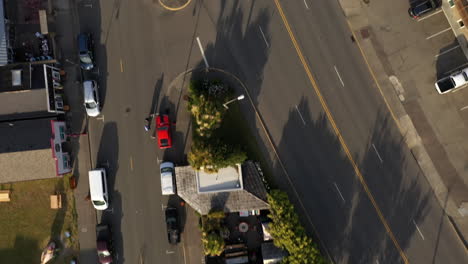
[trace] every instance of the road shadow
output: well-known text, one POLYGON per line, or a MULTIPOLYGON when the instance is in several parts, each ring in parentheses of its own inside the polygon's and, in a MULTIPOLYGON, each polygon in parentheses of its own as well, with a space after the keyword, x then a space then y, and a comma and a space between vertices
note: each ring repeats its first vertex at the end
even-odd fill
POLYGON ((119 145, 118 128, 116 122, 109 122, 105 124, 101 134, 100 143, 97 154, 96 165, 97 168, 106 168, 110 205, 108 209, 102 212, 101 219, 97 222, 110 225, 112 234, 115 262, 118 263, 124 263, 125 261, 123 253, 124 245, 123 246, 122 225, 122 219, 123 215, 122 206, 122 197, 120 192, 115 189, 116 176, 119 168, 118 160, 119 150, 119 145))
MULTIPOLYGON (((216 39, 214 43, 208 43, 204 52, 210 67, 217 68, 227 71, 235 75, 247 85, 250 96, 256 106, 263 79, 263 72, 269 56, 270 48, 266 46, 265 41, 270 42, 271 38, 270 31, 271 10, 264 8, 254 12, 255 0, 247 2, 221 0, 221 6, 216 25, 216 39), (242 5, 246 5, 250 13, 245 16, 242 5)), ((205 68, 205 64, 203 60, 198 63, 197 68, 205 68)), ((200 8, 206 8, 201 0, 200 8)))
MULTIPOLYGON (((356 154, 351 154, 365 181, 366 187, 361 183, 361 179, 354 171, 354 167, 343 150, 339 139, 331 128, 329 122, 323 113, 310 113, 310 104, 303 97, 298 104, 305 126, 295 110, 291 107, 288 120, 284 127, 281 140, 277 148, 289 176, 279 173, 274 174, 276 183, 286 189, 308 231, 316 241, 320 238, 324 243, 334 261, 338 263, 402 263, 402 259, 379 217, 373 204, 375 202, 403 250, 407 248, 415 232, 413 221, 417 223, 422 222, 427 213, 429 194, 421 189, 420 182, 424 177, 419 172, 419 168, 398 131, 393 126, 391 117, 387 114, 379 113, 370 135, 366 153, 361 158, 356 154)), ((282 167, 277 161, 273 168, 273 172, 282 172, 282 167)))
POLYGON ((150 114, 155 114, 157 111, 158 104, 160 96, 161 91, 163 86, 164 80, 164 73, 162 73, 160 77, 158 79, 154 87, 153 95, 152 97, 152 101, 148 116, 152 115, 150 114))
POLYGON ((463 52, 460 47, 456 48, 459 44, 458 39, 454 38, 453 42, 446 46, 441 48, 438 55, 436 59, 436 79, 434 82, 444 77, 449 76, 453 72, 457 70, 461 70, 463 68, 467 66, 467 60, 463 52))

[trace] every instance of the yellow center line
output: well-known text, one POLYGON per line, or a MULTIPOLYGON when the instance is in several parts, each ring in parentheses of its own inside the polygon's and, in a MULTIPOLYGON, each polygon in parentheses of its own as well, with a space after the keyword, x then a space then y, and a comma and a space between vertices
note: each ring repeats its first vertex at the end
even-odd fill
POLYGON ((130 168, 132 172, 133 170, 133 157, 130 157, 130 168))
POLYGON ((409 263, 408 259, 397 241, 388 223, 376 202, 366 182, 349 150, 349 149, 343 138, 329 109, 327 104, 322 95, 314 78, 313 77, 308 65, 302 52, 299 46, 288 22, 281 6, 278 0, 274 0, 276 6, 284 24, 288 32, 295 49, 309 80, 312 85, 317 96, 335 133, 338 138, 340 143, 358 178, 365 191, 386 231, 399 253, 405 263, 409 263))
POLYGON ((122 73, 124 72, 123 67, 123 62, 121 58, 120 61, 120 69, 122 73))

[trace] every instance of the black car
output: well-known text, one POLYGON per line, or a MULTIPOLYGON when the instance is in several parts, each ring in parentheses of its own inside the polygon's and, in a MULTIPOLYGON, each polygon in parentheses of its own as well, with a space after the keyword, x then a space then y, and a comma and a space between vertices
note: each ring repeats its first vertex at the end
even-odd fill
POLYGON ((165 212, 167 229, 168 241, 171 244, 176 244, 180 242, 180 230, 178 218, 177 209, 172 207, 168 207, 165 212))
POLYGON ((424 15, 432 12, 436 10, 438 6, 438 4, 434 1, 436 0, 425 0, 420 2, 419 2, 415 5, 409 8, 408 12, 411 17, 415 19, 417 19, 424 15))
POLYGON ((78 35, 78 44, 80 63, 81 68, 85 70, 90 70, 94 68, 93 47, 93 40, 91 34, 90 34, 83 33, 78 35))

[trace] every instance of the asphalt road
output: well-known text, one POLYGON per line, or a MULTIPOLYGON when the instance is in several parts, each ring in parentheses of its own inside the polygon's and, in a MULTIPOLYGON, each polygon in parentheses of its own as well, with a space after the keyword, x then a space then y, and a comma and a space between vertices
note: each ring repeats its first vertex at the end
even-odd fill
MULTIPOLYGON (((314 232, 308 214, 323 245, 337 263, 400 263, 403 254, 413 263, 468 263, 466 251, 456 237, 419 168, 403 141, 363 61, 356 44, 352 42, 343 15, 336 1, 308 1, 309 8, 301 1, 282 1, 283 8, 298 44, 348 148, 369 188, 369 194, 365 191, 333 130, 293 45, 274 1, 195 1, 182 11, 171 14, 149 0, 129 1, 95 1, 85 0, 78 3, 82 31, 91 31, 95 34, 98 69, 92 77, 98 78, 104 103, 103 118, 90 120, 92 153, 97 165, 107 166, 110 170, 113 211, 104 213, 102 217, 120 231, 116 241, 120 263, 184 263, 184 245, 170 248, 166 241, 162 209, 170 200, 161 196, 157 160, 166 159, 182 161, 188 146, 178 146, 166 152, 160 151, 143 128, 143 119, 154 110, 179 109, 166 87, 180 72, 204 65, 195 37, 200 38, 209 66, 225 69, 239 76, 245 83, 262 117, 290 177, 293 186, 283 176, 277 178, 278 184, 298 196, 293 198, 309 231, 314 232), (381 219, 387 223, 396 241, 391 240, 381 219), (381 213, 380 218, 369 197, 370 192, 381 213), (400 254, 395 244, 399 245, 405 253, 400 254)), ((173 118, 184 119, 182 111, 172 111, 173 118)), ((255 113, 246 113, 246 119, 255 120, 255 113)), ((281 169, 277 164, 273 171, 281 169)))

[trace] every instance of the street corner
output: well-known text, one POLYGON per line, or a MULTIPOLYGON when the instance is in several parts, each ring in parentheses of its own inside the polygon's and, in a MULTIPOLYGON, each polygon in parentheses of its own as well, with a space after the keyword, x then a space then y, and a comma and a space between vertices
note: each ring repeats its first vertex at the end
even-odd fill
POLYGON ((193 0, 158 0, 161 6, 166 9, 170 11, 178 11, 183 9, 188 6, 191 2, 193 0))

